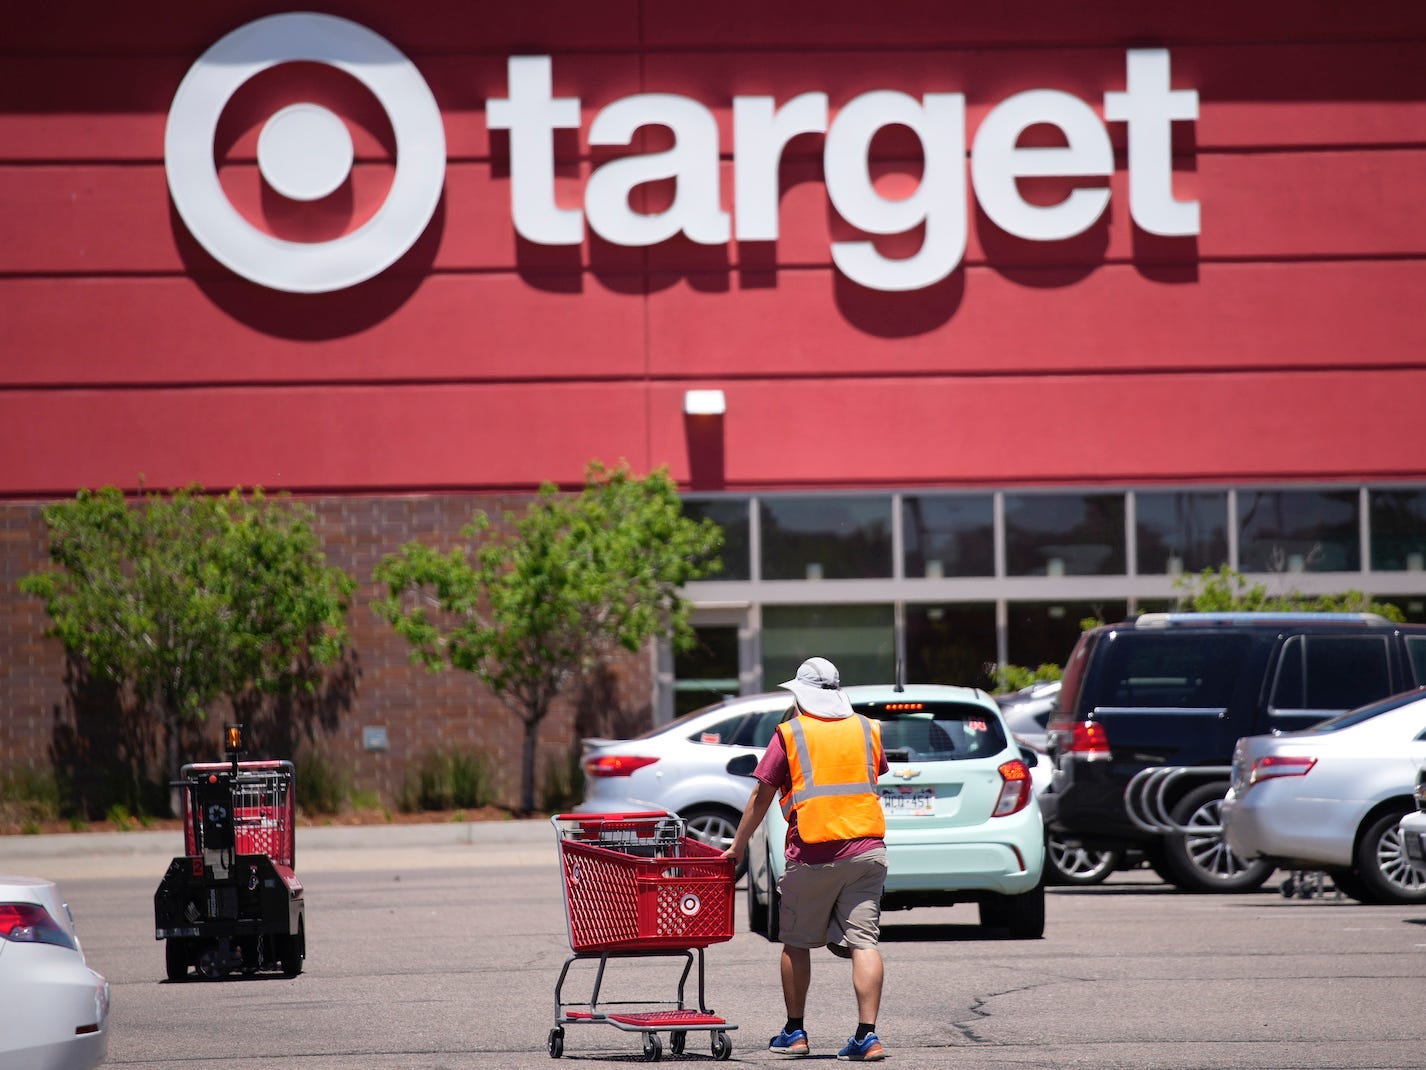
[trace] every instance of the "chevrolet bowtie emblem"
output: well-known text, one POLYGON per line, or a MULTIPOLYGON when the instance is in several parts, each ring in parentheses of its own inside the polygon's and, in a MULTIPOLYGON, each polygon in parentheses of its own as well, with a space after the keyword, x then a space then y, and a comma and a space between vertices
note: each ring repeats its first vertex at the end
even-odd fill
POLYGON ((896 770, 893 775, 900 777, 905 780, 909 780, 920 776, 920 770, 909 768, 896 770))

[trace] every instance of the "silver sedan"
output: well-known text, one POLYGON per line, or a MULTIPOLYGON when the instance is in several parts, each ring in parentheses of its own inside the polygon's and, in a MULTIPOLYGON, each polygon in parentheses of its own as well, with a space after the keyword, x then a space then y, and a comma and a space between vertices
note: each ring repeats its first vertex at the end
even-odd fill
POLYGON ((1420 868, 1406 855, 1398 828, 1401 817, 1415 809, 1412 793, 1417 771, 1426 759, 1426 691, 1418 690, 1359 708, 1300 731, 1242 738, 1236 744, 1231 787, 1222 807, 1223 832, 1230 848, 1246 858, 1265 858, 1285 868, 1326 870, 1338 888, 1359 901, 1371 903, 1426 903, 1426 868, 1420 868))

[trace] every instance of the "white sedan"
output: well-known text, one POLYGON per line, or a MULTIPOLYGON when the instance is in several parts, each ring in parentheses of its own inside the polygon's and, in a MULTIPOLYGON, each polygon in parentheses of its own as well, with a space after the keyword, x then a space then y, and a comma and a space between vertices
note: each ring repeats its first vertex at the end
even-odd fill
POLYGON ((1221 808, 1224 837, 1232 850, 1244 858, 1266 858, 1284 868, 1326 870, 1337 887, 1351 897, 1367 903, 1426 903, 1426 870, 1407 856, 1397 824, 1413 809, 1412 788, 1426 755, 1426 693, 1420 689, 1364 706, 1303 730, 1241 738, 1235 748, 1231 786, 1221 808))
POLYGON ((54 883, 37 878, 0 875, 0 1065, 9 1070, 85 1070, 102 1062, 106 1055, 110 992, 106 978, 88 967, 69 911, 54 883))
POLYGON ((729 771, 728 764, 742 755, 760 759, 777 725, 793 704, 793 696, 785 690, 772 693, 732 698, 689 714, 634 738, 623 740, 591 739, 583 740, 584 801, 575 809, 579 812, 638 812, 661 810, 676 813, 685 820, 688 834, 722 850, 730 845, 749 791, 748 780, 729 771))

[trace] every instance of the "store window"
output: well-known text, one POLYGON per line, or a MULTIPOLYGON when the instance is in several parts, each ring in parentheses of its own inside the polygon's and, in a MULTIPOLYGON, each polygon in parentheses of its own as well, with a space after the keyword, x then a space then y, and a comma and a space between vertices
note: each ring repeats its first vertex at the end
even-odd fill
POLYGON ((1064 666, 1083 629, 1086 619, 1111 623, 1126 619, 1127 603, 1121 602, 1056 602, 1010 603, 1008 607, 1007 660, 1012 664, 1033 668, 1041 664, 1064 666))
POLYGON ((1238 495, 1240 571, 1246 572, 1323 572, 1360 570, 1359 497, 1356 489, 1337 491, 1287 490, 1241 490, 1238 495))
POLYGON ((683 499, 682 506, 683 515, 695 520, 710 519, 723 530, 724 542, 719 555, 722 563, 721 570, 704 578, 710 580, 747 580, 751 578, 750 547, 750 501, 745 498, 719 498, 715 499, 683 499))
POLYGON ((997 658, 995 607, 990 603, 964 603, 944 605, 908 605, 905 610, 906 681, 910 683, 948 684, 980 687, 990 691, 994 685, 994 670, 997 658))
POLYGON ((993 499, 992 495, 908 495, 902 499, 902 526, 904 545, 904 575, 910 578, 952 576, 994 576, 994 544, 993 499))
POLYGON ((762 578, 766 580, 795 580, 889 578, 892 573, 891 500, 889 496, 766 498, 760 500, 762 578))
POLYGON ((1228 563, 1228 521, 1226 492, 1189 492, 1175 493, 1139 492, 1135 496, 1137 558, 1136 569, 1140 575, 1197 573, 1205 569, 1216 569, 1228 563))
POLYGON ((1007 574, 1014 576, 1121 575, 1126 572, 1124 495, 1118 494, 1006 494, 1005 501, 1006 551, 1007 574))
POLYGON ((1372 570, 1426 572, 1426 490, 1372 490, 1369 494, 1369 514, 1371 537, 1370 559, 1372 570))
POLYGON ((693 647, 674 651, 674 711, 676 717, 739 693, 739 656, 738 629, 735 625, 695 626, 693 647))
POLYGON ((763 608, 762 654, 763 677, 769 689, 793 677, 802 661, 814 656, 826 657, 838 667, 843 686, 892 682, 895 677, 894 615, 892 605, 821 605, 817 606, 768 606, 763 608))

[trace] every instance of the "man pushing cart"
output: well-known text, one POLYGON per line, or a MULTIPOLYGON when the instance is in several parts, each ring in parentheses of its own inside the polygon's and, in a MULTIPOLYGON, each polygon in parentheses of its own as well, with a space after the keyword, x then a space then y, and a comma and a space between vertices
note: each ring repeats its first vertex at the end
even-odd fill
POLYGON ((727 1031, 737 1029, 706 1006, 704 949, 733 937, 734 864, 716 849, 686 835, 683 820, 667 813, 557 814, 551 819, 557 834, 571 955, 566 959, 555 988, 555 1025, 548 1036, 548 1052, 555 1059, 563 1054, 566 1025, 599 1024, 641 1034, 645 1060, 659 1061, 663 1048, 658 1033, 668 1032, 670 1053, 682 1055, 689 1032, 708 1031, 713 1057, 725 1061, 733 1050, 727 1031), (600 1003, 600 991, 610 960, 635 957, 682 957, 684 962, 673 999, 600 1003), (565 1001, 562 988, 572 965, 580 960, 598 960, 589 1000, 565 1001), (697 959, 697 1008, 686 1006, 684 989, 697 959))

